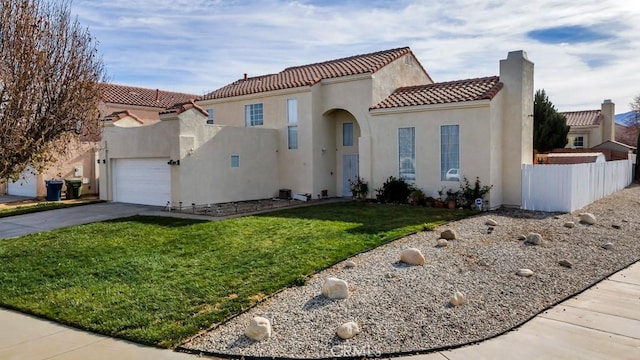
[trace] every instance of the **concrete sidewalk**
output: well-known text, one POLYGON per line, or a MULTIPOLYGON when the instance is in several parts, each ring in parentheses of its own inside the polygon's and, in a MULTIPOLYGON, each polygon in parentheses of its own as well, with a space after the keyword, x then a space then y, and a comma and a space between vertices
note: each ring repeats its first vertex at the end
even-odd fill
POLYGON ((149 214, 158 212, 161 208, 159 207, 140 205, 117 203, 99 203, 73 207, 0 218, 0 239, 20 236, 33 233, 51 230, 64 227, 114 219, 123 217, 127 217, 140 214, 149 214))
MULTIPOLYGON (((520 359, 640 359, 640 261, 605 280, 581 294, 568 300, 536 317, 515 331, 481 343, 453 350, 403 358, 407 360, 462 360, 515 358, 520 359)), ((66 360, 89 359, 197 359, 197 356, 153 348, 89 333, 12 311, 0 309, 0 359, 66 360)))

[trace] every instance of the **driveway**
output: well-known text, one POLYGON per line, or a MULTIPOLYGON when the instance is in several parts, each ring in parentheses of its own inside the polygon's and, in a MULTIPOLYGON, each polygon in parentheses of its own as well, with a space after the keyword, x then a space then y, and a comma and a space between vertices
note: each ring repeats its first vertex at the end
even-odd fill
POLYGON ((162 208, 158 207, 132 204, 114 203, 99 203, 68 208, 52 210, 22 215, 0 218, 0 239, 20 236, 32 233, 47 231, 59 228, 132 216, 140 214, 153 214, 158 212, 162 208))

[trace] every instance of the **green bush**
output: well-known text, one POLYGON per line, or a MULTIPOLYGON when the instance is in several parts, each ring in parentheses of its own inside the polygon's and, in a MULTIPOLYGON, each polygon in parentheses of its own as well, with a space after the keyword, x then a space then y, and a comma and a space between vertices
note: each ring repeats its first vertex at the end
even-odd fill
POLYGON ((461 184, 461 192, 460 197, 463 202, 462 206, 468 207, 475 203, 475 199, 479 198, 483 198, 492 189, 493 185, 482 185, 478 177, 476 177, 473 187, 469 182, 465 175, 463 176, 463 180, 461 184))
POLYGON ((411 193, 415 188, 411 184, 407 183, 404 179, 400 178, 400 179, 390 176, 385 182, 382 187, 383 191, 382 192, 384 202, 389 203, 393 203, 406 204, 411 193))

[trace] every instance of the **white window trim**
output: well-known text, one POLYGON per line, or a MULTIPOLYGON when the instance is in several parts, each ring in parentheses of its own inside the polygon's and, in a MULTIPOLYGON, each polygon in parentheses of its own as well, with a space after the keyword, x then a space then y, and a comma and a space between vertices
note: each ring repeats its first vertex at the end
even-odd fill
POLYGON ((261 126, 264 125, 264 103, 260 102, 256 103, 245 104, 244 109, 245 127, 261 126), (261 105, 262 109, 262 122, 259 124, 254 124, 252 123, 253 119, 251 119, 251 111, 248 112, 248 109, 253 109, 253 106, 258 106, 256 105, 261 105))

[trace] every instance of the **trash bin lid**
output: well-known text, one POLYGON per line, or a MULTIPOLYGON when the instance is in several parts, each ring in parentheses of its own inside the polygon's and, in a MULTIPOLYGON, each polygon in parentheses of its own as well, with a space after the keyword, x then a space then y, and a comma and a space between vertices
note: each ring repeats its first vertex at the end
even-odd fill
POLYGON ((71 183, 80 183, 82 182, 82 178, 67 178, 63 180, 66 182, 71 183))
POLYGON ((63 184, 63 181, 61 180, 45 180, 45 182, 48 186, 49 184, 53 185, 59 185, 63 184))

